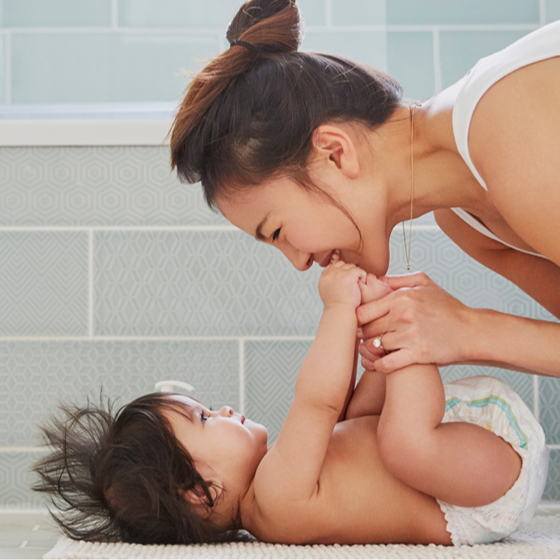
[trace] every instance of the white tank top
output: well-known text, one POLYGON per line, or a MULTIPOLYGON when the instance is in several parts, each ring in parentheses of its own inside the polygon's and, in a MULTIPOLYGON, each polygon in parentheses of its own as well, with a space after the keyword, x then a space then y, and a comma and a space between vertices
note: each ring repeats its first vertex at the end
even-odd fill
MULTIPOLYGON (((490 87, 507 75, 524 66, 553 57, 560 56, 560 20, 541 28, 525 36, 503 50, 480 60, 453 88, 459 88, 453 110, 453 130, 458 151, 482 187, 487 190, 486 185, 473 163, 469 153, 468 142, 470 123, 477 104, 490 87)), ((496 236, 477 219, 462 208, 451 208, 457 215, 475 229, 486 236, 516 250, 529 254, 542 257, 542 255, 521 249, 505 242, 496 236)))

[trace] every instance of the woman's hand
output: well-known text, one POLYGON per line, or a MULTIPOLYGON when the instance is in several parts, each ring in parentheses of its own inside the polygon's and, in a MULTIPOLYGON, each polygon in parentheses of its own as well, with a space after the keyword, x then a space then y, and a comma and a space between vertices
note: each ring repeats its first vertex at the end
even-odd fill
POLYGON ((385 277, 380 279, 391 287, 394 291, 381 299, 361 305, 357 311, 358 321, 361 326, 361 337, 365 342, 358 347, 362 358, 362 364, 365 369, 388 373, 415 363, 434 363, 442 365, 464 361, 468 358, 469 337, 467 332, 469 308, 450 295, 436 284, 423 272, 403 276, 385 277), (373 339, 381 336, 382 349, 373 347, 373 339))

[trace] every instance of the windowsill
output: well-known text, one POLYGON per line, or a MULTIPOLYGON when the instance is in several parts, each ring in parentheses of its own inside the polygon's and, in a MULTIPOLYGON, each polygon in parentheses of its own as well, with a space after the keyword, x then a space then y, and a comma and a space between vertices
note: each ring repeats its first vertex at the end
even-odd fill
POLYGON ((167 143, 166 137, 172 124, 176 108, 176 103, 151 102, 147 103, 62 104, 28 105, 0 105, 0 146, 68 146, 163 145, 167 143))

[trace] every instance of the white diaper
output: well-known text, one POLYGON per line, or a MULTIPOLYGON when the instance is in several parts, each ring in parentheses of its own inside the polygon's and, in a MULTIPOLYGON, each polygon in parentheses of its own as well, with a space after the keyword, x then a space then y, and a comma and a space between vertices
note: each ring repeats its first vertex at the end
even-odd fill
POLYGON ((443 422, 461 421, 478 425, 495 433, 507 441, 522 458, 522 467, 518 479, 506 494, 494 502, 485 506, 469 508, 456 506, 438 500, 447 522, 447 529, 450 533, 454 545, 489 543, 503 539, 532 518, 540 501, 547 478, 549 455, 543 430, 521 398, 506 384, 498 379, 485 376, 477 376, 456 381, 445 385, 446 407, 443 422))

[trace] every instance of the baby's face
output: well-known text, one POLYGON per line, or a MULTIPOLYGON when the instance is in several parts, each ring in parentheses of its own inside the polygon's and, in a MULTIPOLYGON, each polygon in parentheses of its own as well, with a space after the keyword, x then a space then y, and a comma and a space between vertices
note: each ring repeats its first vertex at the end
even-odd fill
POLYGON ((265 427, 246 418, 226 405, 217 411, 211 411, 199 402, 189 397, 181 395, 171 396, 177 403, 177 411, 165 408, 164 412, 172 427, 175 436, 193 458, 197 469, 205 480, 217 482, 226 488, 233 489, 239 485, 250 484, 258 466, 267 451, 267 431, 265 427))

